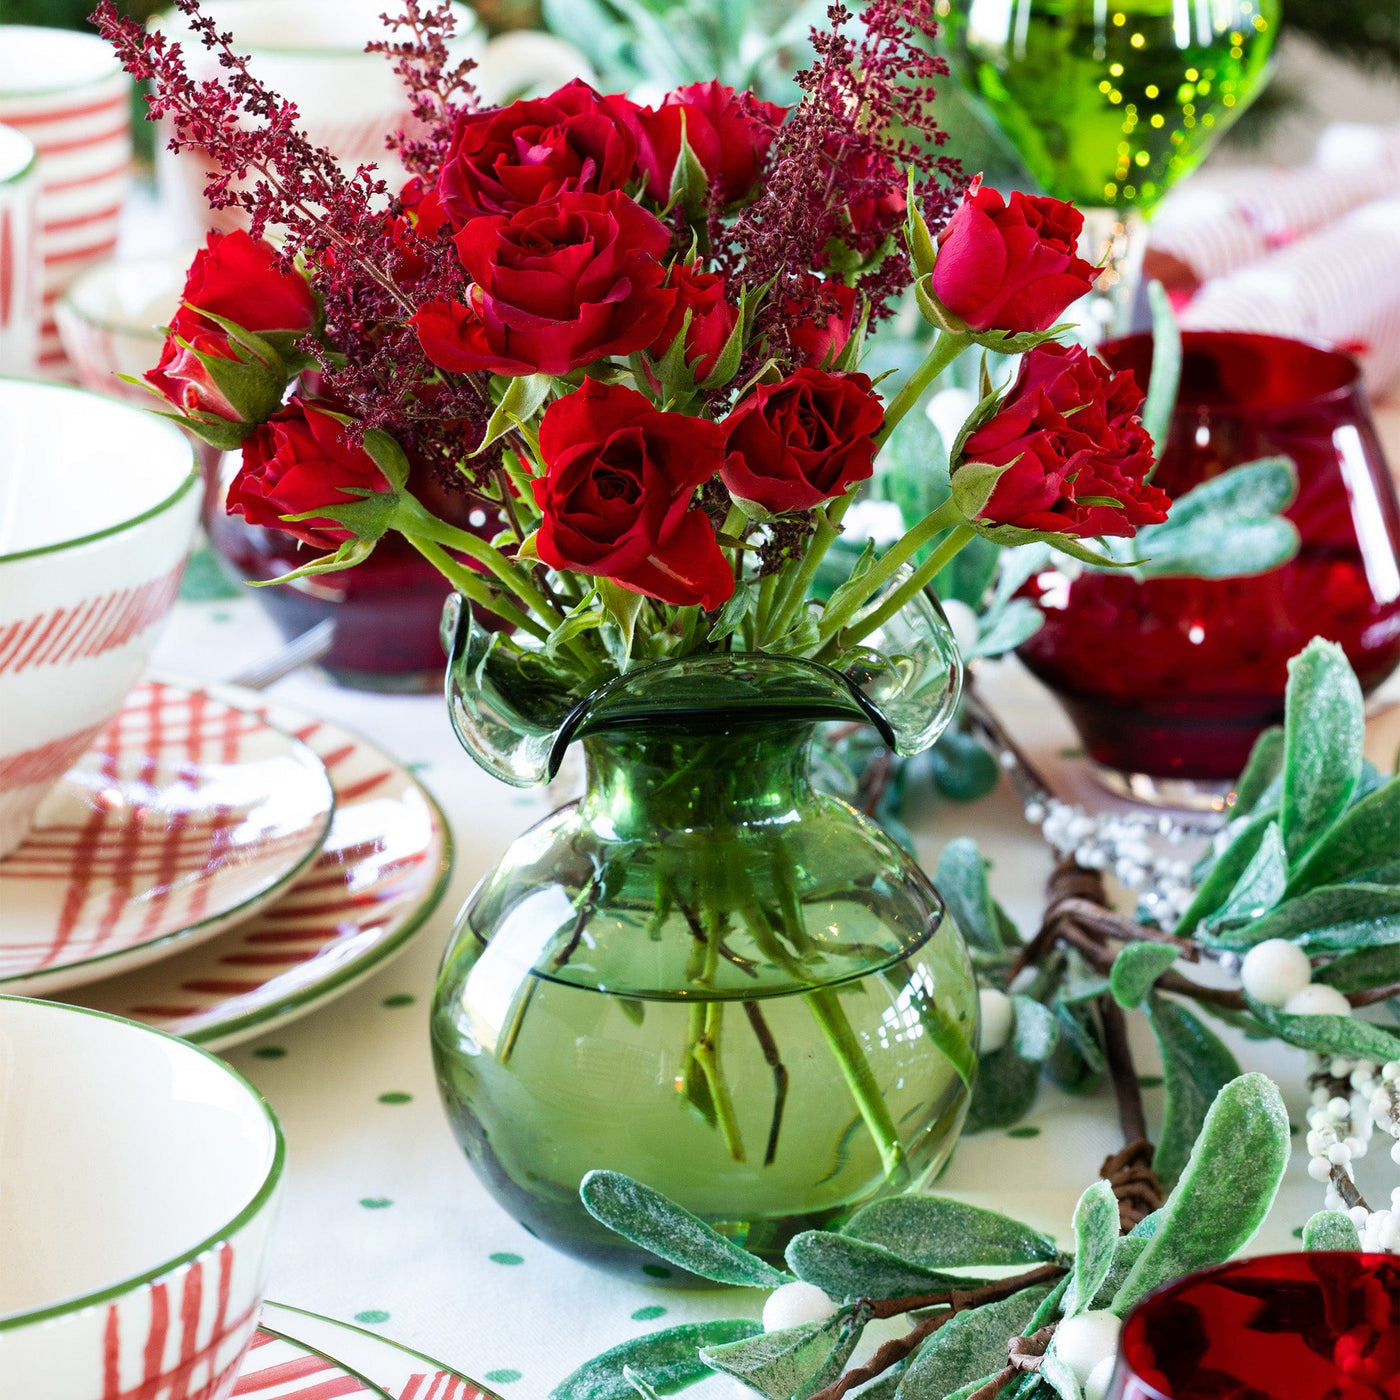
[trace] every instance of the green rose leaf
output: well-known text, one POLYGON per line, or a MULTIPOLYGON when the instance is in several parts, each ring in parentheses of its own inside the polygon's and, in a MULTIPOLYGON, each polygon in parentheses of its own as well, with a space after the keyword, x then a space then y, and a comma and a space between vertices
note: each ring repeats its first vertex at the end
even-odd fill
POLYGON ((1289 1119, 1277 1086, 1262 1073, 1250 1073, 1233 1080, 1217 1094, 1179 1181, 1163 1208, 1159 1225, 1112 1302, 1112 1310, 1121 1316, 1152 1290, 1184 1274, 1228 1260, 1250 1242, 1271 1207, 1290 1154, 1289 1119))
POLYGON ((1393 779, 1355 804, 1318 842, 1291 874, 1287 894, 1296 894, 1320 885, 1355 880, 1393 866, 1397 858, 1395 833, 1400 830, 1400 779, 1393 779))
POLYGON ((1289 664, 1285 722, 1285 754, 1280 818, 1283 840, 1292 861, 1310 849, 1347 808, 1361 771, 1364 730, 1363 701, 1359 682, 1339 645, 1314 638, 1289 664))
POLYGON ((981 1057, 964 1132, 974 1133, 988 1129, 1010 1127, 1024 1117, 1034 1103, 1038 1079, 1038 1066, 1017 1054, 1014 1044, 1009 1044, 981 1057))
POLYGON ((1173 1182, 1183 1169, 1212 1104, 1226 1085, 1241 1073, 1235 1058, 1214 1033, 1181 1003, 1153 992, 1147 999, 1147 1013, 1163 1059, 1165 1086, 1165 1115, 1152 1166, 1163 1183, 1173 1182))
POLYGON ((721 1283, 770 1289, 790 1281, 789 1277, 750 1254, 657 1191, 620 1172, 596 1170, 585 1175, 578 1192, 588 1212, 619 1235, 690 1272, 721 1283))
POLYGON ((1252 1001, 1248 1004, 1255 1017, 1280 1039, 1299 1048, 1356 1059, 1367 1059, 1382 1063, 1400 1056, 1400 1037, 1377 1025, 1347 1015, 1293 1015, 1252 1001))
POLYGON ((888 1248, 846 1235, 817 1230, 800 1233, 787 1245, 786 1260, 797 1277, 822 1289, 832 1297, 885 1299, 940 1291, 944 1289, 974 1287, 986 1281, 943 1273, 904 1258, 888 1248))
POLYGON ((1339 1211, 1324 1211, 1312 1215, 1303 1228, 1303 1247, 1305 1251, 1336 1251, 1355 1252, 1361 1248, 1357 1227, 1347 1214, 1339 1211))
POLYGON ((1277 906, 1272 912, 1240 933, 1240 946, 1250 946, 1268 939, 1280 938, 1293 941, 1312 955, 1334 952, 1344 952, 1400 942, 1400 886, 1362 883, 1321 886, 1277 906))
POLYGON ((761 1324, 745 1318, 684 1325, 639 1336, 606 1351, 581 1366, 550 1392, 550 1400, 633 1400, 638 1390, 625 1372, 629 1371, 660 1393, 670 1393, 699 1381, 711 1372, 699 1355, 701 1347, 722 1345, 761 1333, 761 1324))
POLYGON ((896 1400, 941 1400, 974 1380, 999 1371, 1006 1362, 1008 1338, 1020 1334, 1049 1289, 1036 1286, 1014 1294, 1009 1298, 959 1313, 932 1334, 912 1360, 896 1392, 896 1400))
POLYGON ((845 1236, 882 1247, 898 1257, 925 1268, 972 1265, 982 1266, 1041 1263, 1055 1260, 1058 1253, 1053 1239, 1006 1215, 939 1196, 905 1195, 871 1203, 857 1211, 841 1230, 845 1236))
POLYGON ((811 1392, 810 1383, 823 1368, 842 1330, 846 1328, 853 1310, 847 1309, 822 1322, 812 1322, 701 1349, 700 1355, 710 1368, 733 1377, 770 1400, 784 1400, 811 1392))
POLYGON ((541 410, 555 383, 548 374, 532 374, 509 378, 501 397, 490 417, 482 440, 472 453, 472 457, 478 456, 494 443, 512 431, 517 425, 528 422, 541 410))
POLYGON ((1161 975, 1178 959, 1179 951, 1174 945, 1151 942, 1136 942, 1125 945, 1114 960, 1110 976, 1110 989, 1115 1000, 1124 1008, 1132 1008, 1141 1004, 1161 975))
POLYGON ((1101 1288, 1111 1269, 1119 1236, 1119 1213, 1117 1200, 1108 1181, 1096 1180, 1081 1196, 1073 1215, 1076 1249, 1070 1289, 1066 1296, 1065 1316, 1069 1317, 1086 1310, 1101 1288))

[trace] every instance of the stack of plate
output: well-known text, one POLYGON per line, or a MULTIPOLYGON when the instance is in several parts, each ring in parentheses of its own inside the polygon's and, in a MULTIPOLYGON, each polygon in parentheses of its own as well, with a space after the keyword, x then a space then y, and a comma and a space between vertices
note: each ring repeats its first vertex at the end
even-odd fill
POLYGON ((26 841, 0 864, 0 993, 45 996, 121 1015, 218 1049, 303 1015, 349 989, 404 947, 441 899, 451 868, 451 842, 445 818, 413 775, 364 739, 251 692, 164 677, 144 681, 45 799, 26 841))

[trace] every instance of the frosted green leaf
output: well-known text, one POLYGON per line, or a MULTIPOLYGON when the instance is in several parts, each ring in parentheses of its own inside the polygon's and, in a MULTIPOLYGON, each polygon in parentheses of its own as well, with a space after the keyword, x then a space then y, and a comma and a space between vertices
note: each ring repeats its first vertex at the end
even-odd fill
POLYGON ((1360 685, 1341 647, 1315 637, 1288 665, 1281 829, 1290 860, 1308 851, 1347 808, 1361 771, 1364 730, 1363 702, 1360 685))
POLYGON ((823 1321, 807 1323, 716 1346, 704 1347, 699 1354, 710 1368, 729 1375, 771 1400, 783 1400, 807 1390, 807 1383, 817 1375, 850 1315, 849 1310, 823 1321))
POLYGON ((863 1297, 883 1299, 938 1291, 947 1288, 976 1286, 983 1281, 947 1274, 913 1263, 885 1247, 828 1231, 807 1231, 794 1237, 786 1249, 787 1264, 800 1279, 820 1287, 832 1297, 863 1297))
POLYGON ((1249 1243, 1272 1205, 1291 1151, 1288 1116, 1277 1086, 1264 1074, 1248 1073, 1230 1082, 1216 1097, 1178 1183, 1162 1209, 1160 1223, 1111 1304, 1120 1317, 1150 1291, 1182 1275, 1228 1260, 1249 1243))
POLYGON ((1303 1247, 1305 1251, 1339 1251, 1354 1252, 1360 1250, 1360 1241, 1356 1225, 1345 1212, 1324 1210, 1312 1215, 1303 1228, 1303 1247))
POLYGON ((858 1210, 842 1229, 843 1235, 883 1247, 893 1254, 925 1268, 1027 1264, 1053 1261, 1058 1255, 1053 1239, 1006 1215, 939 1196, 907 1195, 874 1202, 858 1210))
POLYGON ((1039 1370, 1040 1378, 1063 1400, 1083 1400, 1083 1391, 1074 1372, 1052 1352, 1045 1357, 1039 1370))
MULTIPOLYGON (((1279 905, 1271 913, 1238 933, 1243 947, 1274 938, 1289 939, 1312 955, 1346 951, 1400 942, 1400 886, 1360 882, 1321 886, 1279 905)), ((1400 842, 1400 828, 1395 835, 1400 842)))
POLYGON ((1160 281, 1148 280, 1147 291, 1152 321, 1153 360, 1142 411, 1142 422, 1153 441, 1155 459, 1160 459, 1165 447, 1171 416, 1177 400, 1182 358, 1182 345, 1180 328, 1170 299, 1160 281))
POLYGON ((704 1378, 711 1372, 699 1355, 701 1347, 722 1345, 761 1333, 761 1325, 747 1318, 689 1324, 647 1334, 617 1345, 585 1363, 550 1392, 551 1400, 633 1400, 638 1391, 624 1371, 630 1371, 657 1391, 668 1394, 704 1378))
POLYGON ((1151 942, 1135 942, 1126 944, 1116 957, 1111 970, 1110 987, 1114 999, 1125 1008, 1137 1007, 1145 999, 1155 982, 1177 959, 1179 951, 1174 945, 1151 942))
POLYGON ((1104 1280, 1088 1305, 1089 1310, 1106 1310, 1148 1243, 1148 1237, 1130 1234, 1119 1237, 1115 1245, 1111 1266, 1104 1280))
POLYGON ((1017 1053, 1025 1060, 1037 1062, 1045 1060, 1052 1054, 1059 1039, 1059 1025, 1052 1011, 1031 997, 1017 994, 1012 997, 1015 1020, 1013 1044, 1017 1053))
POLYGON ((934 879, 935 886, 947 905, 954 920, 969 945, 990 952, 1003 952, 1004 946, 986 876, 986 863, 975 842, 967 838, 958 838, 948 844, 942 852, 934 879))
POLYGON ((629 1366, 623 1366, 623 1376, 643 1400, 660 1400, 660 1394, 647 1381, 629 1366))
POLYGON ((789 1277, 748 1253, 660 1193, 620 1172, 594 1170, 585 1176, 578 1191, 587 1211, 611 1230, 665 1260, 702 1277, 722 1283, 770 1289, 789 1281, 789 1277))
POLYGON ((1393 779, 1352 806, 1294 869, 1290 877, 1287 894, 1296 894, 1316 886, 1354 880, 1364 877, 1380 878, 1376 872, 1393 865, 1397 858, 1397 833, 1400 829, 1400 779, 1393 779))
POLYGON ((1039 1285, 1014 1294, 1009 1298, 959 1313, 932 1334, 915 1355, 896 1393, 897 1400, 941 1400, 972 1380, 1000 1370, 1006 1363, 1008 1338, 1020 1333, 1049 1289, 1039 1285))
POLYGON ((1017 1054, 1014 1044, 1009 1044, 981 1057, 964 1131, 974 1133, 991 1128, 1010 1127, 1024 1117, 1034 1103, 1038 1080, 1038 1066, 1017 1054))
POLYGON ((1250 1001, 1250 1009, 1256 1018, 1283 1041, 1300 1048, 1356 1059, 1367 1059, 1382 1063, 1400 1057, 1400 1037, 1377 1025, 1346 1015, 1294 1015, 1250 1001))
POLYGON ((1202 920, 1213 914, 1229 895, 1258 849, 1268 828, 1277 818, 1277 812, 1269 808, 1264 808, 1249 818, 1248 823, 1212 863, 1202 879, 1194 897, 1174 930, 1179 935, 1189 935, 1202 920))
POLYGON ((1236 786, 1236 801, 1228 813, 1232 819, 1243 818, 1252 812, 1275 781, 1281 779, 1285 738, 1283 726, 1275 725, 1264 730, 1255 742, 1245 768, 1236 786))
POLYGON ((1341 956, 1314 972, 1313 980, 1333 986, 1343 994, 1400 980, 1400 944, 1389 944, 1341 956))
POLYGON ((1264 832, 1260 844, 1222 905, 1205 924, 1206 933, 1219 927, 1258 919, 1274 907, 1282 897, 1287 884, 1288 864, 1280 826, 1271 822, 1264 832))
POLYGON ((1223 1087, 1241 1073, 1237 1061, 1223 1043, 1186 1006, 1153 992, 1147 1000, 1147 1012, 1162 1055, 1165 1081, 1165 1115, 1153 1162, 1154 1171, 1165 1184, 1174 1181, 1185 1164, 1213 1102, 1223 1087))
POLYGON ((1076 1206, 1073 1219, 1076 1241, 1076 1249, 1070 1291, 1066 1296, 1065 1315, 1072 1316, 1086 1309, 1103 1284, 1111 1268, 1119 1235, 1119 1212, 1116 1198, 1108 1181, 1099 1179, 1085 1190, 1076 1206))

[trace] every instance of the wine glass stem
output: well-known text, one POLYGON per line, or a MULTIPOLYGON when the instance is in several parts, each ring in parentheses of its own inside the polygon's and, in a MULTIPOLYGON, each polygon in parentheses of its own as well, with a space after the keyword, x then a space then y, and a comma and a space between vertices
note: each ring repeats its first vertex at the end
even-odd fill
POLYGON ((1129 332, 1146 242, 1146 222, 1139 213, 1107 207, 1083 208, 1084 224, 1080 239, 1080 255, 1104 269, 1089 294, 1071 308, 1070 315, 1078 321, 1081 333, 1091 346, 1129 332))

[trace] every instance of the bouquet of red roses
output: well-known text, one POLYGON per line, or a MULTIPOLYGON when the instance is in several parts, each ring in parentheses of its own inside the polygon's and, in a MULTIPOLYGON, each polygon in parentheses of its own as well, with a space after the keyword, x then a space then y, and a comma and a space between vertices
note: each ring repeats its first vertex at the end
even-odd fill
POLYGON ((407 82, 415 119, 393 142, 412 179, 392 192, 371 166, 349 174, 297 132, 295 109, 262 87, 193 0, 176 0, 228 73, 220 83, 193 83, 175 46, 101 6, 96 17, 134 75, 152 83, 151 114, 172 120, 175 146, 203 148, 217 166, 207 191, 212 205, 242 210, 249 230, 212 236, 196 257, 159 364, 146 377, 196 434, 243 455, 227 508, 324 550, 302 572, 330 571, 362 561, 389 530, 397 531, 569 689, 584 690, 639 663, 716 650, 766 651, 839 663, 929 583, 975 532, 1007 544, 1038 540, 1093 559, 1082 538, 1126 535, 1165 518, 1167 496, 1147 481, 1153 458, 1137 385, 1078 346, 1059 343, 1057 320, 1097 274, 1075 251, 1082 218, 1061 201, 959 184, 931 114, 932 80, 944 70, 921 43, 933 30, 930 0, 872 0, 856 24, 838 5, 791 111, 713 82, 678 89, 653 108, 573 82, 550 95, 484 111, 446 48, 451 14, 406 1, 401 40, 381 46, 407 82), (1024 356, 1010 386, 990 385, 952 448, 950 498, 876 558, 868 551, 824 605, 810 597, 812 579, 883 444, 939 372, 970 344, 1024 356), (863 338, 911 287, 937 333, 927 358, 896 392, 860 372, 863 338))

